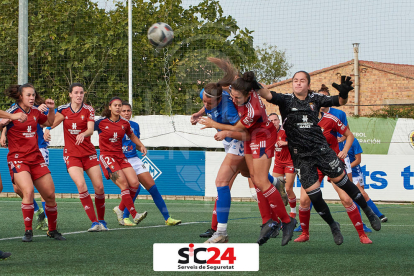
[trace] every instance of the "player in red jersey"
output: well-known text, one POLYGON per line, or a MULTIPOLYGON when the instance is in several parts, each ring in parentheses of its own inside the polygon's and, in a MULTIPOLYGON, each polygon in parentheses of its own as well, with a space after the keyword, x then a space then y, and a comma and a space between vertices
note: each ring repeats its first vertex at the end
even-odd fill
POLYGON ((69 88, 69 95, 71 102, 65 105, 59 106, 54 123, 52 128, 54 128, 63 122, 64 137, 65 145, 63 158, 65 162, 69 175, 77 187, 79 193, 79 197, 85 211, 92 223, 91 227, 87 230, 90 232, 96 232, 108 230, 104 217, 105 213, 105 197, 102 177, 97 158, 97 154, 90 137, 93 133, 94 129, 94 120, 95 114, 94 110, 91 106, 84 104, 84 88, 82 84, 78 83, 74 83, 69 88), (88 191, 84 175, 85 170, 90 179, 94 188, 95 194, 95 205, 98 212, 96 217, 91 197, 88 191))
POLYGON ((291 210, 289 214, 292 218, 296 218, 296 196, 293 190, 293 186, 296 174, 288 147, 287 148, 288 143, 286 134, 280 123, 279 115, 273 113, 269 115, 269 119, 275 126, 277 130, 277 141, 275 145, 275 156, 273 172, 273 177, 285 177, 286 181, 285 186, 287 195, 281 193, 283 200, 284 198, 285 205, 289 203, 291 210), (287 202, 285 202, 285 197, 286 199, 287 202))
MULTIPOLYGON (((352 132, 336 117, 328 113, 324 113, 320 112, 319 114, 320 120, 318 124, 320 127, 331 149, 333 149, 343 163, 345 159, 354 139, 352 132), (337 136, 338 133, 346 137, 346 143, 342 151, 340 151, 337 136)), ((338 194, 342 203, 346 210, 348 215, 357 231, 360 239, 360 242, 364 244, 371 244, 372 242, 365 234, 361 217, 356 205, 346 192, 335 185, 332 185, 338 194)), ((294 242, 305 242, 309 240, 310 203, 310 198, 309 198, 302 186, 301 193, 299 215, 300 221, 303 231, 301 235, 294 242)), ((318 169, 319 181, 320 183, 325 175, 318 169)), ((342 165, 345 166, 344 162, 342 165)))
MULTIPOLYGON (((220 124, 208 118, 201 119, 200 123, 205 125, 205 127, 224 130, 248 132, 251 139, 245 142, 245 157, 253 183, 264 193, 264 200, 267 200, 272 212, 276 214, 282 222, 283 231, 282 246, 286 245, 291 239, 293 235, 293 231, 297 222, 294 218, 290 218, 285 209, 282 198, 277 190, 269 181, 268 176, 272 158, 274 154, 277 132, 276 128, 268 119, 264 106, 257 93, 253 90, 254 72, 246 72, 241 78, 237 78, 231 85, 231 95, 234 103, 238 108, 240 119, 235 125, 220 124)), ((267 223, 262 226, 261 237, 269 238, 280 225, 270 218, 267 223)))
MULTIPOLYGON (((32 241, 33 234, 32 225, 34 210, 33 200, 34 196, 34 186, 46 201, 46 213, 49 219, 48 224, 49 230, 46 235, 59 241, 66 239, 56 230, 57 214, 57 205, 55 199, 54 184, 50 172, 38 147, 38 141, 36 132, 38 123, 46 126, 52 126, 55 116, 54 112, 50 112, 47 116, 41 113, 38 109, 33 106, 36 99, 40 97, 31 84, 24 84, 16 91, 9 92, 8 96, 16 100, 16 105, 12 107, 7 111, 11 115, 8 117, 4 117, 12 120, 7 126, 8 139, 9 143, 9 152, 7 158, 12 182, 16 184, 22 192, 23 196, 22 203, 22 210, 25 226, 25 233, 22 241, 27 242, 32 241), (21 116, 19 113, 25 113, 21 116), (24 117, 27 119, 25 122, 24 117)), ((44 102, 50 110, 54 110, 54 100, 48 99, 44 102)))
POLYGON ((129 137, 132 142, 136 144, 138 150, 142 152, 142 157, 146 155, 147 151, 145 147, 137 137, 131 128, 129 121, 120 116, 122 108, 122 100, 118 97, 113 97, 102 113, 102 118, 95 122, 95 130, 97 130, 99 135, 99 141, 100 153, 99 160, 106 179, 111 179, 121 190, 122 205, 125 205, 132 216, 136 225, 140 222, 147 216, 147 212, 137 213, 134 204, 133 199, 139 186, 139 182, 136 174, 130 163, 123 153, 122 144, 122 140, 125 134, 129 137))

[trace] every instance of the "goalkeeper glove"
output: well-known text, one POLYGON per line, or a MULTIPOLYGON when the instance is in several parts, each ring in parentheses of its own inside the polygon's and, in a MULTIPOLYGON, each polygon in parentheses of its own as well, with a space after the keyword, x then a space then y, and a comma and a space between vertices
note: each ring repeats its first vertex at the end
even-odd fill
POLYGON ((348 93, 355 88, 352 87, 352 84, 351 77, 347 76, 341 76, 341 83, 339 86, 337 83, 333 83, 332 86, 339 91, 339 96, 344 99, 347 99, 348 97, 348 93))

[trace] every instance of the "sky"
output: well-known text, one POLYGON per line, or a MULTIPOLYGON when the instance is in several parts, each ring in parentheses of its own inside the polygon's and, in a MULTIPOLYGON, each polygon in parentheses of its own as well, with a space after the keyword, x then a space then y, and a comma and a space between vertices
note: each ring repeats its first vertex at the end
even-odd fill
MULTIPOLYGON (((292 0, 288 1, 274 0, 219 0, 225 15, 230 15, 235 18, 241 28, 246 28, 253 31, 254 41, 255 46, 263 47, 264 44, 276 45, 278 49, 286 52, 289 63, 293 65, 290 71, 290 75, 299 70, 314 71, 353 59, 353 43, 360 43, 359 50, 359 59, 380 62, 414 65, 414 1, 410 0, 341 0, 292 0)), ((113 0, 96 0, 100 6, 109 9, 113 6, 113 0)), ((200 1, 195 0, 182 0, 183 6, 197 5, 200 1)))

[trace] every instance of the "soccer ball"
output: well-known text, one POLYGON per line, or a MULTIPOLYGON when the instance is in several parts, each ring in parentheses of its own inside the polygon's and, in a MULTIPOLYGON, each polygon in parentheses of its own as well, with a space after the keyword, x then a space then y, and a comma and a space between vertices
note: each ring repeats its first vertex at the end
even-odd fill
POLYGON ((148 33, 148 38, 150 43, 157 48, 162 48, 170 44, 172 41, 174 37, 174 33, 171 27, 167 24, 162 22, 159 22, 154 24, 149 28, 148 33))

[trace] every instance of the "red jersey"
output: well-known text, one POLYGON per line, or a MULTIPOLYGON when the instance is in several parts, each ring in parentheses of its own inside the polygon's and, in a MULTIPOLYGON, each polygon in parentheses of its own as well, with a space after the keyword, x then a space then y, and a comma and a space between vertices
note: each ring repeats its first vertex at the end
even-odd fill
MULTIPOLYGON (((292 162, 291 156, 289 151, 288 146, 278 147, 276 141, 275 150, 275 163, 280 164, 292 164, 293 160, 292 162)), ((279 125, 279 129, 277 132, 277 141, 287 141, 287 137, 285 131, 279 125)))
POLYGON ((95 122, 95 130, 97 130, 99 135, 99 141, 100 153, 106 155, 120 155, 124 156, 122 148, 122 140, 125 134, 129 137, 133 134, 133 131, 128 120, 121 117, 115 122, 114 122, 108 118, 102 118, 95 122))
POLYGON ((77 135, 87 130, 87 125, 90 121, 94 122, 95 113, 93 108, 90 105, 82 104, 81 108, 75 113, 71 107, 71 103, 65 105, 59 106, 57 111, 64 116, 63 126, 64 132, 64 139, 65 143, 64 154, 65 156, 82 157, 96 154, 95 148, 91 142, 91 137, 85 137, 83 142, 76 146, 76 139, 77 135))
POLYGON ((340 151, 339 146, 337 139, 337 134, 335 133, 340 133, 341 135, 345 135, 344 134, 348 128, 348 127, 343 124, 338 118, 328 113, 322 113, 323 115, 318 124, 321 128, 324 135, 329 145, 335 152, 337 155, 340 151))
POLYGON ((253 92, 246 103, 242 106, 238 106, 238 113, 240 117, 240 121, 248 130, 251 136, 251 141, 260 140, 265 140, 270 137, 272 132, 276 132, 276 128, 268 119, 264 105, 256 92, 253 92))
POLYGON ((27 116, 27 119, 23 124, 17 120, 13 121, 7 125, 7 132, 9 152, 7 158, 8 161, 22 161, 31 162, 40 160, 44 160, 38 146, 37 125, 45 123, 47 120, 47 116, 41 113, 36 107, 32 107, 27 113, 17 104, 6 111, 12 114, 24 112, 27 116))

